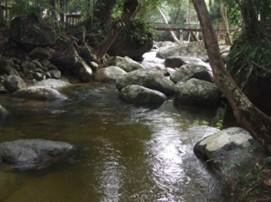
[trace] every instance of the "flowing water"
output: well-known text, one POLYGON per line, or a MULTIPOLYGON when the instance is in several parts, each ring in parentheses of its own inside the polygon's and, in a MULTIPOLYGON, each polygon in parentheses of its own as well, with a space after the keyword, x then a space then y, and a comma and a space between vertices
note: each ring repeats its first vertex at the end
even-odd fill
POLYGON ((26 101, 9 98, 2 100, 2 104, 12 112, 13 117, 1 126, 0 133, 0 142, 22 138, 41 138, 65 141, 78 145, 80 155, 76 155, 73 161, 68 164, 38 172, 14 172, 4 168, 0 168, 0 201, 7 202, 114 202, 178 202, 202 202, 209 201, 220 202, 224 201, 220 184, 197 158, 193 153, 193 144, 205 135, 212 132, 211 128, 198 126, 208 124, 214 119, 214 112, 181 108, 176 109, 170 100, 158 109, 152 109, 137 107, 123 103, 118 97, 118 93, 113 84, 104 84, 92 83, 84 86, 76 86, 66 91, 69 98, 66 102, 43 103, 26 101))

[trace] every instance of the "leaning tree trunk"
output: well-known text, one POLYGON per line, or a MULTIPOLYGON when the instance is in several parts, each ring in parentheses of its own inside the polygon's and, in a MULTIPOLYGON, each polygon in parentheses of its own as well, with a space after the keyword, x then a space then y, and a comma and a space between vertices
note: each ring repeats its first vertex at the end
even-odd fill
POLYGON ((269 151, 271 151, 271 119, 264 113, 257 108, 247 97, 241 90, 237 85, 225 67, 222 59, 219 52, 219 48, 216 36, 209 18, 209 16, 206 4, 204 0, 193 0, 193 3, 196 10, 202 27, 205 44, 208 54, 210 62, 214 75, 214 80, 217 85, 226 97, 230 104, 232 108, 237 121, 242 126, 250 132, 255 140, 256 140, 262 145, 269 151))
POLYGON ((111 31, 106 38, 99 48, 96 53, 98 60, 100 61, 103 56, 107 53, 118 37, 124 27, 125 26, 126 26, 135 15, 139 4, 137 0, 125 0, 122 16, 120 21, 114 26, 113 26, 111 31))

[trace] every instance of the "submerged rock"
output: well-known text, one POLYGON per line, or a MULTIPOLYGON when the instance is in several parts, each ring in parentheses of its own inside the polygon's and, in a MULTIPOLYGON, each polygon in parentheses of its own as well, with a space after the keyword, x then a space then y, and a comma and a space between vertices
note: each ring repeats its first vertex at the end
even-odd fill
POLYGON ((56 90, 51 88, 45 87, 36 86, 32 86, 32 87, 25 88, 15 92, 13 95, 16 97, 27 99, 31 99, 35 100, 46 101, 63 100, 67 99, 67 97, 56 90))
POLYGON ((164 75, 164 71, 158 70, 136 70, 125 75, 121 78, 117 80, 116 84, 118 89, 120 90, 125 87, 129 85, 135 84, 143 86, 147 88, 148 88, 159 91, 167 95, 173 95, 175 92, 175 86, 173 82, 164 75))
POLYGON ((130 103, 136 104, 139 105, 147 105, 152 106, 161 105, 166 99, 167 101, 167 96, 164 94, 158 91, 143 87, 144 86, 134 85, 128 85, 121 90, 120 94, 122 99, 130 103))
POLYGON ((209 72, 207 68, 203 66, 198 65, 186 64, 179 68, 172 74, 171 75, 170 79, 176 83, 180 81, 184 81, 183 82, 188 80, 194 78, 207 81, 212 81, 212 77, 209 72))
POLYGON ((241 128, 234 127, 232 128, 224 129, 199 141, 195 146, 194 149, 195 154, 201 159, 207 162, 216 171, 222 176, 225 181, 231 181, 235 178, 241 176, 245 176, 255 164, 258 160, 263 158, 264 154, 263 150, 250 135, 247 131, 241 128))
POLYGON ((46 140, 38 139, 26 139, 24 140, 17 140, 8 142, 4 142, 0 144, 0 158, 2 162, 9 165, 14 168, 18 170, 38 170, 46 168, 55 164, 61 162, 67 158, 71 153, 74 149, 73 145, 63 142, 46 140))
POLYGON ((110 67, 103 68, 97 71, 95 75, 95 80, 100 81, 116 81, 116 80, 121 78, 123 75, 127 74, 127 72, 120 68, 116 66, 108 66, 110 67))
POLYGON ((8 76, 4 81, 3 84, 6 89, 10 92, 14 92, 18 90, 26 87, 26 83, 24 81, 21 77, 14 75, 10 75, 12 76, 8 76))
POLYGON ((118 56, 114 57, 108 60, 107 63, 108 66, 115 66, 119 67, 124 70, 124 71, 129 72, 140 69, 144 69, 144 66, 139 63, 128 57, 123 57, 118 56))
POLYGON ((40 81, 35 83, 34 86, 39 87, 44 87, 49 88, 58 89, 70 86, 72 84, 66 81, 55 79, 45 79, 47 80, 40 81))
POLYGON ((182 82, 178 83, 176 87, 177 91, 175 99, 175 103, 178 104, 193 105, 201 107, 217 107, 219 103, 220 98, 220 94, 218 89, 214 84, 210 82, 197 79, 191 79, 183 83, 182 82))

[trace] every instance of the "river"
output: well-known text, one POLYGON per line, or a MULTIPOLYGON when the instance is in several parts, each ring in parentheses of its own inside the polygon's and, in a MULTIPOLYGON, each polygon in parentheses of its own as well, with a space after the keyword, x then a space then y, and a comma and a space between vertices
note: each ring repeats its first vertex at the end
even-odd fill
POLYGON ((111 84, 102 84, 93 82, 86 85, 77 85, 65 91, 70 99, 60 102, 45 103, 19 100, 12 98, 3 98, 3 103, 14 115, 0 127, 0 142, 22 138, 40 138, 65 141, 78 145, 78 153, 69 164, 55 167, 44 171, 26 172, 15 172, 4 168, 0 168, 0 201, 7 202, 116 202, 219 202, 225 201, 220 183, 193 154, 193 145, 201 138, 214 130, 205 125, 210 124, 214 118, 215 112, 196 109, 176 108, 170 100, 157 109, 150 109, 126 104, 119 99, 117 89, 111 84))

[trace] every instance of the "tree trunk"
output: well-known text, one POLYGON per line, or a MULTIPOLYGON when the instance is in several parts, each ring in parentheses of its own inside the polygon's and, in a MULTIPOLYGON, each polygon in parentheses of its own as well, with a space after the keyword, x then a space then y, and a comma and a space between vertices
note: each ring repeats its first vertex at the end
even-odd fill
POLYGON ((214 76, 214 80, 217 85, 226 97, 229 102, 232 109, 235 117, 239 124, 250 132, 254 139, 257 141, 269 151, 271 151, 271 119, 264 113, 257 108, 247 97, 241 90, 237 85, 229 73, 224 66, 223 59, 221 58, 218 44, 216 36, 209 18, 209 16, 206 4, 204 0, 193 0, 193 3, 196 10, 202 27, 205 45, 207 50, 210 62, 213 72, 214 76))
POLYGON ((117 1, 118 0, 98 0, 95 5, 94 14, 94 16, 101 24, 106 25, 111 24, 112 20, 112 12, 115 5, 117 1))
POLYGON ((245 32, 248 39, 257 39, 258 34, 256 33, 260 33, 259 30, 258 16, 256 8, 256 6, 253 0, 244 0, 241 7, 241 12, 243 17, 245 28, 245 32))
MULTIPOLYGON (((168 25, 169 23, 167 18, 163 12, 160 7, 157 7, 157 8, 165 23, 168 25)), ((181 44, 181 43, 176 35, 174 31, 170 31, 170 33, 173 39, 176 43, 181 44)))
POLYGON ((222 19, 222 23, 225 30, 225 41, 227 45, 232 45, 232 43, 230 33, 230 29, 229 25, 228 14, 227 9, 223 2, 221 2, 220 5, 220 12, 222 19))
POLYGON ((122 16, 120 21, 114 26, 113 26, 111 31, 108 35, 105 40, 101 45, 96 53, 98 60, 102 60, 101 59, 109 50, 118 37, 122 30, 124 26, 126 26, 135 15, 139 4, 137 0, 126 0, 124 4, 124 6, 122 16))

